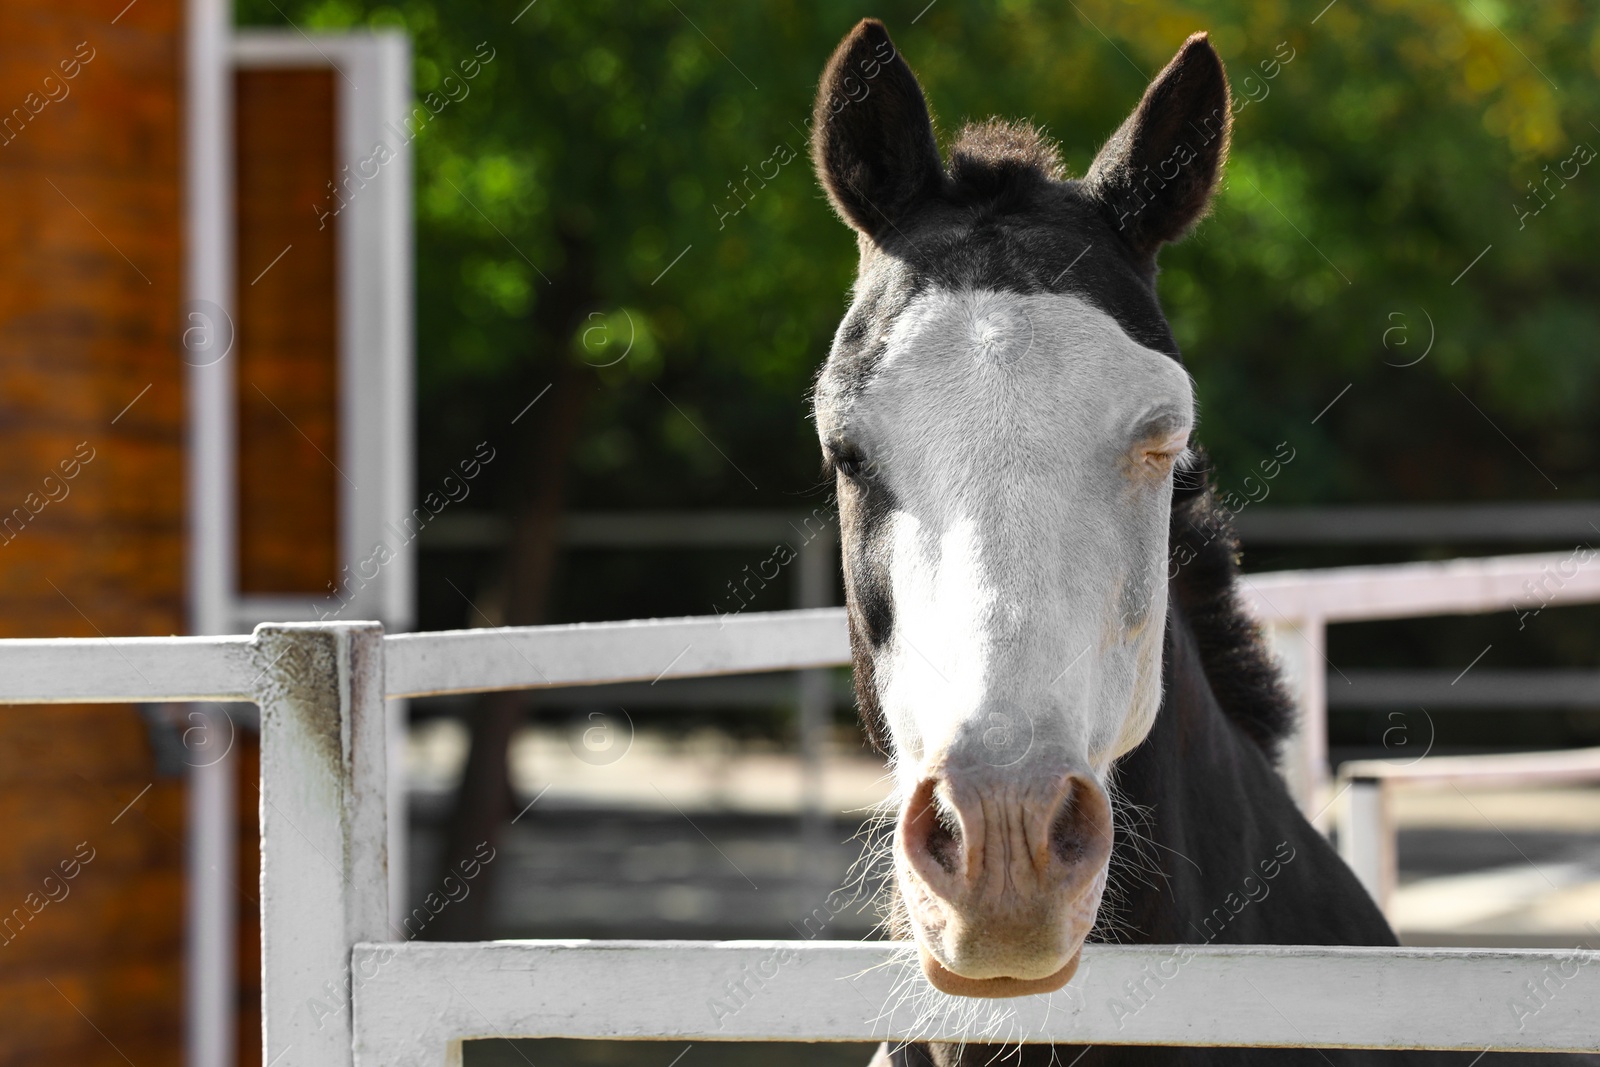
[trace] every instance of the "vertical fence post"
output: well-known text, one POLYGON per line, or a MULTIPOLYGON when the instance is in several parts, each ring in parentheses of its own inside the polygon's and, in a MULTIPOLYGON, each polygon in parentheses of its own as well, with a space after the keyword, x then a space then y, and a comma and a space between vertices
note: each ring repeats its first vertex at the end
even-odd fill
POLYGON ((375 623, 261 625, 256 631, 261 717, 261 888, 263 995, 263 1061, 318 1067, 347 1067, 352 1063, 351 948, 358 941, 387 940, 388 916, 384 678, 382 628, 375 623))
POLYGON ((1285 681, 1299 713, 1295 731, 1284 748, 1282 771, 1290 791, 1304 815, 1321 831, 1327 833, 1329 818, 1326 808, 1330 795, 1330 778, 1327 743, 1325 625, 1323 618, 1313 616, 1301 619, 1283 619, 1268 623, 1267 630, 1269 640, 1285 677, 1285 681))
POLYGON ((1396 879, 1397 861, 1394 833, 1388 817, 1388 795, 1382 779, 1351 777, 1338 796, 1338 816, 1336 821, 1339 853, 1386 915, 1396 879))
MULTIPOLYGON (((824 776, 824 763, 833 710, 831 672, 824 668, 799 672, 798 685, 799 735, 802 775, 801 795, 802 815, 802 838, 810 871, 825 879, 825 869, 814 861, 821 856, 828 843, 827 832, 831 812, 827 811, 824 776)), ((808 538, 801 542, 796 577, 797 606, 801 608, 831 607, 837 568, 835 530, 831 523, 814 532, 807 528, 808 538)))

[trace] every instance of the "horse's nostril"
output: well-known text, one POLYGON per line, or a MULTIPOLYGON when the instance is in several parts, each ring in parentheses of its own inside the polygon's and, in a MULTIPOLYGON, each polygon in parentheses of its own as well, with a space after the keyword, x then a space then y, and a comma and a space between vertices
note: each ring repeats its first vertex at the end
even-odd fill
POLYGON ((1099 840, 1106 834, 1104 823, 1104 804, 1097 789, 1075 776, 1070 781, 1067 795, 1051 827, 1050 844, 1052 852, 1060 862, 1070 867, 1104 850, 1106 843, 1099 840))
POLYGON ((963 835, 959 818, 954 810, 937 795, 936 784, 932 779, 921 782, 906 808, 901 827, 902 842, 910 855, 920 855, 932 860, 945 874, 956 874, 962 867, 963 835))
POLYGON ((923 846, 936 862, 948 872, 954 873, 957 869, 961 847, 961 832, 959 823, 953 813, 936 808, 934 823, 929 827, 923 846))

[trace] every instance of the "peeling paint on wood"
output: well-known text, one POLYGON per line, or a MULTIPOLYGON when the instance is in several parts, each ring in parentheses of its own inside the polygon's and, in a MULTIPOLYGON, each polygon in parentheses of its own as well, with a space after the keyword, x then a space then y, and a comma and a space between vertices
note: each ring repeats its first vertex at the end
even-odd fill
POLYGON ((356 941, 390 936, 387 916, 385 723, 382 630, 374 623, 262 626, 257 629, 257 656, 263 667, 259 688, 262 713, 261 800, 262 851, 263 1063, 288 1054, 290 1062, 319 1065, 348 1064, 353 1032, 348 1004, 350 949, 356 941))

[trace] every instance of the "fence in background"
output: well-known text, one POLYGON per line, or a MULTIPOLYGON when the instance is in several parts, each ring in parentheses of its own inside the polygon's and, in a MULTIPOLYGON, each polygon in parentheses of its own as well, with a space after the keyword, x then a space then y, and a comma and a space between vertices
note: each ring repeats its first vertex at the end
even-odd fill
POLYGON ((1388 911, 1398 879, 1396 828, 1392 810, 1395 789, 1443 789, 1463 786, 1494 789, 1543 788, 1560 785, 1600 783, 1600 747, 1556 751, 1483 756, 1434 757, 1411 761, 1358 760, 1340 765, 1334 802, 1340 852, 1384 911, 1388 911))
MULTIPOLYGON (((798 609, 822 608, 835 603, 837 578, 837 530, 830 510, 820 508, 810 512, 740 510, 730 511, 621 511, 568 514, 563 524, 562 543, 568 549, 636 551, 647 549, 690 550, 787 547, 795 554, 791 605, 798 609)), ((823 779, 824 751, 834 708, 840 703, 827 671, 800 672, 795 683, 776 680, 762 692, 745 691, 747 703, 793 704, 797 710, 798 744, 802 770, 801 809, 806 840, 813 842, 832 813, 825 810, 823 779)), ((510 525, 502 516, 480 512, 443 513, 419 541, 425 551, 497 550, 510 542, 510 525)), ((676 687, 648 693, 644 704, 703 707, 715 692, 676 687)), ((763 588, 773 575, 756 575, 763 588)))
MULTIPOLYGON (((1284 773, 1303 811, 1324 826, 1332 794, 1326 747, 1327 684, 1326 627, 1331 623, 1522 610, 1550 606, 1600 602, 1600 562, 1578 563, 1573 552, 1247 575, 1242 579, 1239 590, 1249 610, 1265 625, 1301 709, 1299 728, 1286 753, 1284 773)), ((1370 889, 1378 883, 1359 870, 1370 889)))

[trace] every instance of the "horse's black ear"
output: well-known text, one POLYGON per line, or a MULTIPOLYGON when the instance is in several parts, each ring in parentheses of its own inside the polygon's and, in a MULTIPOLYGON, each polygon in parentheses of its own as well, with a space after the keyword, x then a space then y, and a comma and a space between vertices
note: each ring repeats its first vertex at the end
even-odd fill
POLYGON ((1113 225, 1138 256, 1152 256, 1161 245, 1181 237, 1206 211, 1226 155, 1231 125, 1229 88, 1222 62, 1204 33, 1195 33, 1150 84, 1137 108, 1103 147, 1083 181, 1113 225))
POLYGON ((906 216, 923 200, 935 194, 943 179, 943 170, 925 98, 915 76, 897 52, 882 22, 865 18, 838 46, 823 73, 815 105, 811 149, 817 175, 837 211, 849 225, 871 238, 906 216))

